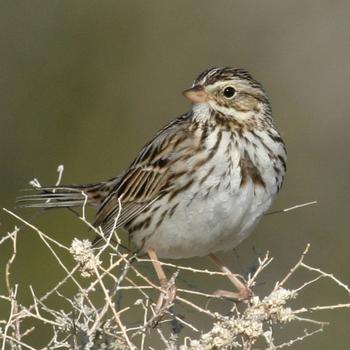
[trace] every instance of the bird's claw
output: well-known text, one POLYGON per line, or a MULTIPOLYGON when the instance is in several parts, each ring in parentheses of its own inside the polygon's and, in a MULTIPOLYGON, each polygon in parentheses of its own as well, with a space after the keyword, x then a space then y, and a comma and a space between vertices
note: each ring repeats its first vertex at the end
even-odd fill
POLYGON ((254 295, 251 289, 247 286, 244 286, 246 287, 241 289, 237 292, 235 292, 224 290, 218 290, 213 293, 213 295, 224 298, 231 299, 235 301, 240 302, 252 298, 254 295))
POLYGON ((176 298, 176 293, 177 289, 176 288, 175 281, 177 274, 176 272, 168 281, 161 281, 161 292, 158 298, 154 308, 154 316, 150 319, 149 323, 152 328, 155 328, 163 317, 166 311, 172 307, 176 298))

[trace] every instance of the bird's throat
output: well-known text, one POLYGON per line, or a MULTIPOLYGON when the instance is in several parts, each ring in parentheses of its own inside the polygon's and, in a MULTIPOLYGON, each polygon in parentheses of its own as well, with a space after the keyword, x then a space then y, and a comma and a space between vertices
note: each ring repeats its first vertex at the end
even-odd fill
POLYGON ((210 105, 206 102, 202 103, 199 103, 193 104, 192 110, 193 112, 193 119, 199 122, 204 122, 210 119, 211 113, 211 109, 210 105))

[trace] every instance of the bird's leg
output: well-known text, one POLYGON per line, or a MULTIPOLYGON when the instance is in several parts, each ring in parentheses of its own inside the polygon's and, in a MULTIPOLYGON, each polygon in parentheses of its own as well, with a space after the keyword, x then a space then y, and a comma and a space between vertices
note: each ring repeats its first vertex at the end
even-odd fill
POLYGON ((226 273, 228 278, 231 282, 238 290, 238 292, 235 292, 223 290, 218 290, 214 293, 215 295, 240 301, 245 300, 250 298, 253 294, 249 287, 227 268, 221 260, 221 259, 212 253, 208 255, 212 261, 219 267, 222 272, 226 273))
POLYGON ((155 308, 155 313, 158 314, 163 310, 167 308, 172 304, 175 299, 176 295, 176 287, 173 280, 168 281, 164 271, 160 263, 156 253, 154 249, 149 249, 148 254, 151 260, 159 280, 162 291, 159 296, 155 308))

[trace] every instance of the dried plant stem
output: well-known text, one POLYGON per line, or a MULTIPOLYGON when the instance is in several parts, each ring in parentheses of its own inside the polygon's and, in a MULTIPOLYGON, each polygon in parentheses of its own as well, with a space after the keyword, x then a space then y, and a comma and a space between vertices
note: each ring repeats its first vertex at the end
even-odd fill
MULTIPOLYGON (((10 240, 12 252, 4 268, 5 292, 0 295, 0 302, 9 308, 8 316, 0 315, 0 332, 1 350, 36 349, 32 340, 37 326, 26 326, 25 319, 45 327, 49 338, 44 349, 138 349, 205 350, 241 348, 245 350, 252 349, 258 339, 264 339, 267 349, 280 349, 289 347, 323 331, 327 323, 314 316, 317 311, 350 309, 350 287, 335 276, 305 262, 310 247, 309 243, 297 261, 279 282, 269 282, 272 286, 266 296, 255 295, 247 302, 236 305, 197 288, 178 286, 175 302, 163 305, 160 316, 153 299, 164 291, 144 270, 154 263, 154 259, 144 259, 120 251, 120 240, 116 233, 104 236, 102 231, 88 223, 84 207, 79 220, 101 237, 101 246, 95 249, 90 241, 74 239, 70 248, 64 245, 13 212, 5 209, 6 213, 35 232, 56 263, 66 274, 61 280, 53 276, 53 287, 39 296, 37 287, 11 283, 11 271, 16 268, 15 262, 18 257, 18 242, 21 238, 21 230, 17 227, 0 238, 0 249, 10 240), (307 288, 317 288, 318 282, 325 279, 345 292, 346 300, 341 303, 334 302, 324 305, 308 305, 292 310, 290 301, 298 297, 307 288), (279 345, 274 340, 278 328, 271 328, 272 323, 283 327, 296 322, 306 324, 304 333, 292 339, 287 339, 279 345), (298 286, 285 287, 297 273, 302 270, 311 275, 298 286), (28 305, 18 302, 18 294, 28 291, 32 300, 28 305), (219 313, 221 302, 230 305, 231 312, 219 313), (55 307, 57 298, 67 306, 63 309, 55 307), (74 291, 68 295, 66 287, 69 281, 74 291), (207 323, 208 331, 203 333, 202 323, 207 323), (182 327, 187 330, 186 337, 181 334, 182 327), (161 344, 154 342, 159 337, 161 344)), ((158 265, 173 270, 169 283, 178 284, 177 275, 186 272, 186 276, 203 276, 218 284, 227 273, 157 261, 158 265)), ((258 262, 258 266, 254 273, 248 276, 247 284, 251 288, 255 287, 263 271, 272 265, 274 259, 267 253, 258 262)), ((282 210, 284 212, 315 203, 311 202, 282 210)), ((59 167, 57 184, 61 182, 63 167, 59 167)), ((33 184, 41 186, 37 179, 33 184)))

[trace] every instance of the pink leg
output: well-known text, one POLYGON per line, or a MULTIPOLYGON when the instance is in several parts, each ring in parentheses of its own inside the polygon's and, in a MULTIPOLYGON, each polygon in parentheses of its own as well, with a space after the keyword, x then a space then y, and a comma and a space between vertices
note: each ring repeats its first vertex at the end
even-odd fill
POLYGON ((217 256, 213 254, 209 254, 210 259, 219 267, 222 272, 226 273, 228 278, 231 282, 238 290, 238 292, 235 292, 223 290, 218 290, 213 294, 223 297, 233 299, 239 301, 245 300, 250 298, 252 296, 252 292, 244 282, 243 282, 232 273, 217 256))
POLYGON ((163 269, 160 263, 156 253, 154 249, 149 249, 148 254, 151 260, 157 275, 160 282, 160 285, 163 291, 159 295, 155 308, 156 315, 163 309, 165 309, 172 304, 176 297, 176 286, 173 284, 169 285, 167 278, 163 269))

